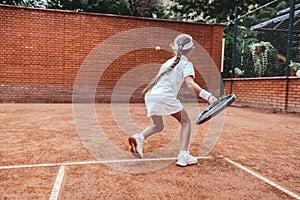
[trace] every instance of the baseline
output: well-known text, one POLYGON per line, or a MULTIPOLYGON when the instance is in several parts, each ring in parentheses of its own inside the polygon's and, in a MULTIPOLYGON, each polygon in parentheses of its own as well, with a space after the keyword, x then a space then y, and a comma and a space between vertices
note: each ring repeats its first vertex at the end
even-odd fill
MULTIPOLYGON (((143 162, 156 161, 160 161, 177 160, 177 157, 170 157, 168 158, 152 158, 134 159, 129 159, 111 160, 105 160, 87 161, 70 162, 56 163, 51 163, 37 164, 19 165, 4 166, 0 166, 0 170, 7 169, 29 168, 38 167, 46 167, 63 166, 78 165, 97 164, 113 163, 132 162, 143 162)), ((210 156, 206 156, 208 157, 195 157, 198 159, 208 159, 213 158, 210 156)))

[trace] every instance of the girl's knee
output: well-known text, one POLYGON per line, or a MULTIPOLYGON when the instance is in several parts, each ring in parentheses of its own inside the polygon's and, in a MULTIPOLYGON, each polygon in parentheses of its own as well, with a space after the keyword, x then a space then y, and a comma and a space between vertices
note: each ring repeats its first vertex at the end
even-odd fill
POLYGON ((155 127, 157 131, 157 132, 161 132, 164 128, 164 124, 156 124, 155 127))
POLYGON ((187 116, 183 117, 182 117, 180 121, 181 125, 184 126, 191 126, 191 121, 189 117, 187 116))

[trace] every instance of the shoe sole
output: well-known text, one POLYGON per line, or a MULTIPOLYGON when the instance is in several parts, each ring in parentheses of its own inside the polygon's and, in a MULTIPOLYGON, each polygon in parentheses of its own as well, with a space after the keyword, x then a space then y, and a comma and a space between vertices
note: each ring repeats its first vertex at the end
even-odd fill
POLYGON ((179 163, 176 163, 176 165, 180 167, 184 167, 194 165, 195 165, 199 162, 194 162, 192 163, 191 163, 183 165, 179 163))
POLYGON ((131 147, 131 149, 130 149, 134 156, 140 158, 142 158, 142 156, 137 150, 137 142, 135 138, 134 137, 130 137, 128 140, 129 143, 131 147))

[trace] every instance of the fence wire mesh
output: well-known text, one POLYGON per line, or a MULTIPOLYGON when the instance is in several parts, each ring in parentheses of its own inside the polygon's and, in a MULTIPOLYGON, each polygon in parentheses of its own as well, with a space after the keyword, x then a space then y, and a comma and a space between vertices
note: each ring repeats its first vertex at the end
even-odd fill
MULTIPOLYGON (((232 35, 225 38, 224 70, 223 75, 224 78, 235 77, 259 77, 290 76, 295 76, 297 71, 300 70, 300 4, 295 4, 292 32, 291 37, 288 37, 289 14, 290 14, 289 4, 285 3, 277 3, 272 7, 268 7, 258 11, 255 15, 247 15, 236 20, 237 25, 236 38, 236 50, 233 54, 234 37, 232 35), (288 48, 288 41, 290 38, 290 48, 288 48), (290 49, 288 58, 288 49, 290 49), (233 58, 235 59, 233 64, 233 58)), ((233 29, 234 23, 231 26, 225 27, 225 31, 233 33, 234 27, 233 29)), ((296 1, 296 3, 300 3, 300 1, 296 1)))

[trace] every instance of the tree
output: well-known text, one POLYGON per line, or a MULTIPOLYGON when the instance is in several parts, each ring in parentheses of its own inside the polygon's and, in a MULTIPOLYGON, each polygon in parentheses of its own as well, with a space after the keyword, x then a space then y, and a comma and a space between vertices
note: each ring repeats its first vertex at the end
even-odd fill
POLYGON ((127 0, 48 0, 48 3, 47 8, 59 9, 86 12, 90 12, 105 13, 114 14, 125 15, 130 13, 129 10, 129 6, 130 6, 127 0))
POLYGON ((155 17, 162 18, 163 16, 164 8, 161 0, 129 0, 130 6, 131 14, 135 16, 150 17, 155 17))
POLYGON ((62 9, 69 10, 89 12, 106 13, 112 14, 129 15, 139 16, 146 17, 157 17, 161 16, 163 12, 160 0, 48 0, 48 8, 62 9))
POLYGON ((3 4, 18 5, 22 5, 24 2, 24 0, 0 0, 0 3, 3 4))
POLYGON ((130 15, 146 17, 151 17, 164 18, 164 8, 162 0, 0 0, 0 3, 20 6, 39 7, 44 7, 52 9, 56 9, 69 10, 80 12, 91 12, 113 14, 126 15, 130 15))
POLYGON ((40 7, 45 8, 47 4, 47 0, 38 0, 40 1, 34 0, 0 0, 0 4, 6 4, 20 6, 36 7, 40 7))
POLYGON ((247 13, 250 9, 267 3, 273 0, 262 0, 258 2, 257 0, 248 0, 244 1, 232 0, 173 0, 171 5, 169 9, 173 12, 173 18, 180 19, 190 21, 196 21, 213 22, 218 21, 219 23, 226 22, 233 20, 234 16, 234 12, 235 6, 238 6, 239 11, 239 15, 247 13))

